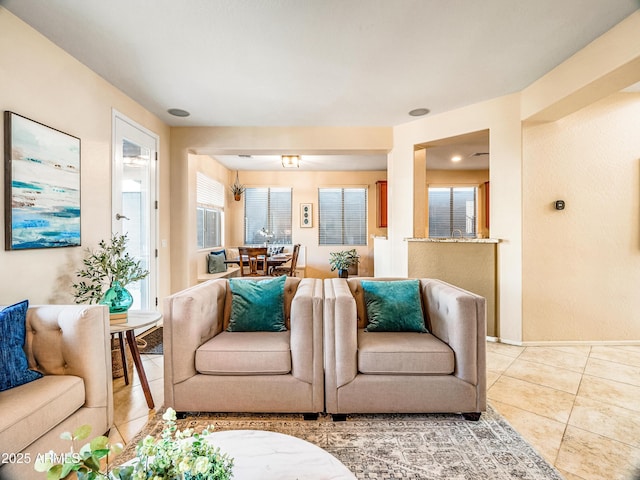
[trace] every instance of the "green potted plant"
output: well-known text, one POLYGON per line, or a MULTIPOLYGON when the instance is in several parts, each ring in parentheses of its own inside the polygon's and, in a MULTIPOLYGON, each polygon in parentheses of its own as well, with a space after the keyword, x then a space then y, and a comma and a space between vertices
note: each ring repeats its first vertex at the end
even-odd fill
POLYGON ((355 248, 338 252, 331 252, 330 255, 329 263, 331 267, 331 271, 338 270, 338 274, 340 278, 348 278, 348 270, 350 267, 359 263, 359 256, 355 248))
POLYGON ((236 171, 236 177, 235 181, 230 187, 232 193, 233 193, 235 202, 236 201, 240 201, 242 195, 246 189, 246 187, 242 184, 240 184, 238 176, 238 171, 236 171))
POLYGON ((179 430, 176 424, 176 411, 169 407, 162 417, 165 422, 161 437, 157 439, 149 435, 140 441, 136 448, 136 458, 122 466, 109 470, 109 461, 124 450, 122 444, 111 444, 106 436, 96 437, 76 452, 73 448, 73 443, 87 438, 92 428, 86 425, 82 426, 72 433, 64 432, 60 438, 72 441, 72 450, 63 456, 52 453, 38 455, 34 466, 36 471, 47 474, 47 480, 55 480, 73 478, 80 480, 132 480, 136 479, 195 480, 228 480, 232 477, 233 458, 223 453, 205 438, 213 429, 212 425, 198 434, 191 429, 179 430))
POLYGON ((84 267, 75 273, 80 279, 77 283, 73 283, 75 303, 103 303, 109 305, 110 313, 114 314, 123 313, 130 307, 132 299, 125 287, 129 284, 149 276, 149 271, 143 268, 140 261, 133 258, 126 250, 128 238, 126 234, 114 234, 109 242, 103 240, 99 242, 99 248, 94 251, 87 249, 87 254, 83 261, 84 267))

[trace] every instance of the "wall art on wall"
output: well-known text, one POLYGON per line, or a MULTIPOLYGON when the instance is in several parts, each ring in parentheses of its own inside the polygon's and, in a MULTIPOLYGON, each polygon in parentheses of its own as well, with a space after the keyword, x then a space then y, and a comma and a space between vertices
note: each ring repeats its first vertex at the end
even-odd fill
POLYGON ((300 228, 311 228, 313 225, 313 214, 312 212, 313 208, 313 204, 309 203, 301 203, 300 206, 300 228))
POLYGON ((13 250, 76 246, 81 242, 80 211, 80 139, 9 111, 4 111, 5 134, 5 250, 13 250))

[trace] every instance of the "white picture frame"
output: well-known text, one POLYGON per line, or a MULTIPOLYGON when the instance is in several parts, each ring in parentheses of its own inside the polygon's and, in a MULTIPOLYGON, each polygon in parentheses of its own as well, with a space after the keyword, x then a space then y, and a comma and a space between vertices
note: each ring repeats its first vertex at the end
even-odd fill
POLYGON ((313 228, 313 203, 300 203, 300 228, 313 228))

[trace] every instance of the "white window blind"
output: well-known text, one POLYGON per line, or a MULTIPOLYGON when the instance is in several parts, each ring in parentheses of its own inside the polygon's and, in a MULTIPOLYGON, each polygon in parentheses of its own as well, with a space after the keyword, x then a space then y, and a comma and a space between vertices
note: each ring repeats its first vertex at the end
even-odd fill
POLYGON ((224 186, 218 181, 214 180, 200 172, 197 172, 197 183, 196 187, 197 193, 197 203, 203 205, 215 206, 224 208, 225 203, 224 186))
POLYGON ((276 244, 292 244, 292 189, 288 187, 264 187, 262 188, 247 188, 245 192, 245 244, 249 245, 276 244))
POLYGON ((476 238, 476 209, 477 187, 430 187, 428 191, 429 209, 429 237, 451 237, 458 236, 476 238))
POLYGON ((319 193, 319 245, 367 245, 367 188, 320 188, 319 193))
POLYGON ((196 181, 197 221, 197 246, 201 249, 221 246, 223 242, 224 208, 225 203, 224 186, 219 182, 214 180, 200 172, 197 172, 196 181))

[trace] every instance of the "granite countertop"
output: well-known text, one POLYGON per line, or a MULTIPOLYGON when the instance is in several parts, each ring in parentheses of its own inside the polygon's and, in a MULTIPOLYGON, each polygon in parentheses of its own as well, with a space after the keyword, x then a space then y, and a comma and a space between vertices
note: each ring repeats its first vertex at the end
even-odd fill
POLYGON ((406 241, 411 242, 441 243, 486 243, 493 244, 501 242, 499 239, 489 238, 465 238, 456 237, 452 238, 405 238, 406 241))

